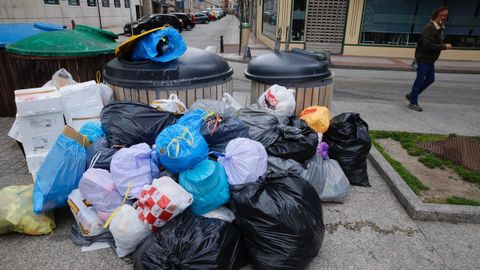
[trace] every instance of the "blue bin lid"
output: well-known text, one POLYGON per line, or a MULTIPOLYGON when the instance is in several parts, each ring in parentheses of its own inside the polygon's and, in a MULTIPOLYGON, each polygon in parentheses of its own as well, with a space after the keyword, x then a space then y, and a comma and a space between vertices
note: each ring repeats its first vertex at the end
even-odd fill
POLYGON ((0 48, 4 47, 9 44, 16 42, 24 38, 40 33, 50 31, 61 30, 66 28, 65 26, 41 22, 37 22, 33 24, 29 23, 16 23, 0 24, 0 48))

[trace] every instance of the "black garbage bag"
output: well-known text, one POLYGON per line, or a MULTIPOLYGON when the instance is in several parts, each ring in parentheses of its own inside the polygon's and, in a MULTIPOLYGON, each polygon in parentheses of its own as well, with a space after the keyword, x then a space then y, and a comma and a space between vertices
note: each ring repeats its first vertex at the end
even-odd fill
POLYGON ((185 212, 173 219, 146 240, 144 244, 139 247, 133 256, 135 269, 217 269, 221 270, 226 269, 238 269, 246 264, 244 251, 240 233, 237 227, 231 223, 223 220, 194 215, 188 208, 185 212), (138 263, 141 258, 142 263, 138 263))
POLYGON ((311 158, 315 155, 318 142, 318 134, 313 130, 301 119, 295 119, 292 126, 280 125, 276 128, 278 136, 274 143, 266 148, 268 155, 279 157, 285 159, 292 159, 301 162, 303 162, 311 158))
POLYGON ((211 116, 204 120, 201 127, 201 131, 200 131, 208 145, 210 151, 224 152, 228 142, 236 138, 250 138, 249 133, 249 127, 242 122, 236 117, 225 117, 217 114, 212 116, 211 116))
POLYGON ((132 102, 114 101, 104 107, 101 113, 101 119, 102 127, 105 132, 108 141, 111 147, 120 146, 128 147, 140 143, 146 143, 152 146, 155 142, 157 135, 165 128, 170 125, 175 123, 176 119, 173 113, 167 112, 159 111, 145 104, 136 102, 132 102))
POLYGON ((107 140, 104 136, 96 141, 87 148, 87 165, 92 164, 92 161, 97 154, 99 155, 95 159, 97 160, 93 162, 93 168, 104 169, 110 171, 110 164, 113 156, 120 148, 110 148, 107 140))
POLYGON ((371 148, 371 140, 368 133, 368 125, 365 121, 361 119, 358 113, 347 112, 337 115, 331 119, 329 128, 323 136, 323 140, 329 145, 329 157, 333 159, 337 160, 351 184, 366 187, 370 186, 367 171, 367 156, 371 148))
POLYGON ((269 173, 256 182, 241 185, 233 186, 232 191, 230 206, 236 217, 236 221, 241 231, 247 253, 254 269, 304 269, 318 253, 322 244, 325 231, 324 227, 321 203, 318 195, 314 189, 309 183, 295 175, 284 172, 282 173, 269 173))
POLYGON ((259 142, 265 147, 267 147, 274 143, 278 136, 278 134, 276 131, 276 127, 280 124, 279 120, 276 116, 261 109, 257 106, 248 106, 240 110, 238 114, 238 118, 245 124, 249 127, 249 132, 250 138, 259 142))

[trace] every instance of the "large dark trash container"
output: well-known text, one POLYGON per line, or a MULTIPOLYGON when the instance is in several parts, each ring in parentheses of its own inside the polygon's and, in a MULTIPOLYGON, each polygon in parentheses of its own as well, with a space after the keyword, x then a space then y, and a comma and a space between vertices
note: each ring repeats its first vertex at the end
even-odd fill
POLYGON ((16 42, 30 36, 49 31, 60 30, 64 29, 64 26, 38 22, 33 24, 27 23, 18 23, 0 24, 0 117, 10 116, 11 117, 16 115, 16 108, 14 100, 14 92, 15 88, 10 63, 10 59, 5 51, 5 47, 9 44, 16 42))
POLYGON ((333 91, 333 75, 328 67, 328 58, 325 54, 307 51, 299 49, 293 49, 290 51, 284 51, 269 53, 258 57, 250 61, 245 71, 245 77, 252 80, 251 89, 251 103, 257 103, 259 96, 272 85, 276 84, 290 88, 295 89, 296 107, 295 114, 298 115, 305 107, 317 105, 329 107, 330 109, 333 91))
POLYGON ((114 40, 119 37, 112 32, 84 25, 76 25, 74 30, 55 31, 42 33, 23 39, 6 47, 6 51, 10 58, 15 88, 20 89, 36 87, 40 87, 51 79, 52 75, 61 68, 65 68, 73 77, 75 81, 82 82, 90 80, 95 80, 97 72, 102 72, 104 65, 114 57, 114 50, 118 43, 114 40))
POLYGON ((178 58, 166 63, 161 63, 149 61, 132 62, 122 56, 116 58, 107 63, 104 73, 104 81, 111 86, 114 91, 115 100, 136 101, 148 104, 157 99, 167 99, 172 94, 176 94, 185 104, 188 107, 194 103, 197 99, 212 99, 221 100, 224 93, 232 93, 233 87, 233 82, 231 77, 233 70, 226 61, 215 54, 210 52, 194 48, 188 48, 186 52, 178 58))

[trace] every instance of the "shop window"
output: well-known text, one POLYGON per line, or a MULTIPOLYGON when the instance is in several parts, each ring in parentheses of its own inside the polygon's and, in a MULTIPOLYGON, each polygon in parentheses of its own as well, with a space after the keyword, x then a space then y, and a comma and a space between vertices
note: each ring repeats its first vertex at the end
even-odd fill
POLYGON ((262 5, 262 9, 263 13, 262 18, 262 33, 266 36, 272 39, 275 39, 276 35, 275 36, 276 30, 277 20, 278 0, 263 0, 262 5))
POLYGON ((110 7, 110 1, 108 0, 102 0, 102 7, 110 7))
POLYGON ((59 0, 44 0, 44 4, 55 5, 59 5, 59 0))
POLYGON ((80 0, 68 0, 68 4, 74 6, 80 6, 80 0))
POLYGON ((291 34, 291 41, 304 41, 305 39, 305 34, 306 12, 306 0, 294 0, 293 2, 292 11, 291 34))
POLYGON ((120 0, 114 0, 114 6, 118 8, 121 7, 121 3, 120 0))
POLYGON ((87 5, 91 7, 95 7, 96 5, 96 0, 87 0, 87 5))
POLYGON ((444 0, 417 0, 413 1, 391 0, 366 0, 365 3, 360 40, 360 44, 375 44, 393 46, 415 47, 420 36, 420 33, 429 20, 434 9, 441 6, 447 6, 449 10, 449 16, 448 21, 445 25, 445 38, 444 42, 449 43, 458 48, 480 48, 480 0, 466 0, 462 1, 444 0))
POLYGON ((125 8, 130 8, 130 0, 124 0, 124 4, 125 8))

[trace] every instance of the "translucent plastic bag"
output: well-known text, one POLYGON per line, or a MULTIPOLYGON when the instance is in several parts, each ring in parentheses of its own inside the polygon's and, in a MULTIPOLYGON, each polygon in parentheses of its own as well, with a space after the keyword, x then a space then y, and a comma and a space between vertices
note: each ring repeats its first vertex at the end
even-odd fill
POLYGON ((186 50, 186 45, 182 37, 177 30, 170 28, 166 28, 151 33, 141 38, 134 47, 131 57, 133 61, 150 60, 156 62, 168 62, 181 56, 186 50))
POLYGON ((190 131, 187 127, 177 124, 168 127, 159 134, 156 140, 156 149, 159 154, 159 161, 166 169, 174 173, 178 173, 194 166, 201 161, 207 159, 209 150, 206 142, 202 135, 197 131, 194 130, 190 131))
POLYGON ((108 226, 114 238, 116 246, 116 250, 118 257, 125 257, 134 251, 138 245, 139 245, 151 234, 151 230, 138 217, 139 212, 135 208, 128 204, 124 204, 117 210, 113 214, 110 223, 107 222, 106 226, 108 226))
POLYGON ((226 103, 230 106, 234 108, 237 112, 238 111, 244 107, 228 93, 224 93, 223 96, 222 101, 226 103))
POLYGON ((225 151, 225 155, 218 158, 218 161, 225 170, 228 176, 228 180, 231 185, 245 184, 246 183, 257 181, 259 177, 265 173, 267 168, 267 153, 262 144, 256 141, 244 138, 238 138, 230 141, 228 144, 225 151))
POLYGON ((66 70, 67 69, 61 68, 52 75, 52 79, 43 85, 43 87, 54 86, 58 89, 59 89, 64 86, 76 84, 77 82, 73 80, 73 79, 72 75, 66 70))
POLYGON ((177 115, 186 113, 188 110, 183 102, 179 99, 177 95, 173 94, 172 93, 168 99, 163 99, 152 101, 149 105, 160 111, 166 111, 171 112, 177 115))
POLYGON ((295 90, 286 88, 282 86, 275 84, 268 89, 259 97, 258 101, 258 105, 263 109, 269 112, 282 117, 290 117, 294 115, 296 105, 295 96, 294 97, 295 90))
POLYGON ((208 112, 213 112, 219 114, 223 116, 234 117, 237 113, 234 107, 231 106, 227 103, 222 101, 206 99, 199 99, 194 102, 190 107, 191 110, 199 109, 204 110, 208 112))
POLYGON ((106 221, 113 211, 121 205, 123 200, 122 195, 118 191, 113 180, 111 175, 108 171, 101 169, 89 168, 83 175, 79 183, 79 189, 82 195, 94 206, 102 220, 106 221))
POLYGON ((37 215, 32 212, 33 208, 33 202, 32 198, 33 194, 33 185, 23 185, 19 186, 9 186, 0 190, 0 235, 11 232, 16 232, 31 235, 40 235, 52 233, 55 226, 55 221, 51 213, 44 213, 37 215))
POLYGON ((110 167, 110 171, 112 175, 112 178, 118 190, 123 197, 125 195, 130 184, 131 184, 130 194, 131 198, 138 198, 144 185, 148 185, 152 183, 154 175, 158 174, 159 170, 157 166, 151 166, 151 148, 145 143, 139 143, 141 144, 134 145, 128 148, 123 148, 121 149, 113 155, 110 167), (157 171, 152 172, 152 169, 157 171))
POLYGON ((336 160, 328 159, 323 162, 326 179, 325 185, 321 194, 320 199, 324 202, 338 202, 343 203, 350 189, 350 184, 342 169, 336 160))
POLYGON ((179 184, 187 191, 193 195, 193 202, 191 206, 192 211, 197 215, 201 215, 210 211, 228 202, 230 197, 229 185, 225 171, 218 163, 207 159, 202 161, 192 168, 179 173, 179 184))
POLYGON ((108 85, 101 83, 97 83, 97 85, 99 89, 102 102, 104 106, 108 105, 112 100, 113 102, 113 91, 108 85))
POLYGON ((104 232, 104 227, 103 229, 104 222, 102 221, 90 202, 84 198, 78 189, 74 189, 68 197, 68 204, 77 224, 78 224, 80 230, 84 236, 96 236, 104 232))
POLYGON ((73 128, 67 126, 58 138, 38 171, 33 193, 34 203, 34 212, 37 213, 61 207, 66 206, 68 195, 75 189, 86 168, 86 148, 90 143, 88 139, 74 130, 73 128))
POLYGON ((151 185, 145 185, 143 188, 138 201, 138 208, 140 212, 139 217, 145 224, 156 227, 161 227, 189 207, 193 200, 193 196, 182 188, 182 187, 169 177, 162 177, 158 179, 154 179, 151 185))

